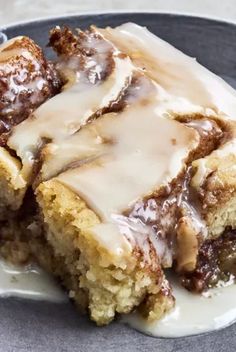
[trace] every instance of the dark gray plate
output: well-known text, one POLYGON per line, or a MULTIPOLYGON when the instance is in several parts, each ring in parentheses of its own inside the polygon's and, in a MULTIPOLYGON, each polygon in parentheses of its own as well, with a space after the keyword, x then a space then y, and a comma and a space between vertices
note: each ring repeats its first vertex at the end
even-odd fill
MULTIPOLYGON (((146 336, 118 323, 114 323, 107 327, 98 328, 84 317, 79 316, 72 304, 56 304, 34 301, 11 299, 0 299, 0 352, 24 352, 28 351, 39 352, 69 352, 78 351, 83 352, 120 351, 124 352, 145 351, 172 352, 184 351, 189 352, 218 352, 222 351, 227 352, 235 351, 236 345, 236 324, 223 330, 208 334, 178 339, 159 339, 146 336)), ((175 15, 148 13, 110 14, 75 16, 33 22, 12 26, 2 31, 10 38, 19 35, 27 35, 34 39, 43 47, 47 44, 48 32, 53 26, 66 24, 75 27, 85 28, 92 24, 103 26, 115 26, 128 21, 132 21, 148 27, 152 31, 192 56, 197 57, 200 62, 216 73, 224 77, 230 83, 236 87, 236 46, 236 26, 228 23, 193 17, 175 15)), ((49 49, 45 48, 48 56, 52 55, 49 49)))

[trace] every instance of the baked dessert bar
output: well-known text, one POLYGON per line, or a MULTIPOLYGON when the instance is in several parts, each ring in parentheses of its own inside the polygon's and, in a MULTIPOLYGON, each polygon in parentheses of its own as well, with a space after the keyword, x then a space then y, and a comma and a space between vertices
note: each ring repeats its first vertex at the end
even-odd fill
POLYGON ((18 209, 22 202, 26 185, 24 178, 20 175, 21 163, 15 156, 14 152, 10 151, 7 142, 13 126, 17 125, 29 116, 32 111, 49 98, 56 94, 59 90, 61 86, 61 81, 57 72, 54 68, 52 63, 47 62, 41 50, 30 38, 24 37, 17 37, 3 44, 0 48, 0 145, 0 218, 7 216, 9 212, 18 209))
MULTIPOLYGON (((174 305, 174 298, 164 270, 171 267, 182 279, 183 283, 188 289, 200 291, 214 284, 226 274, 219 262, 219 253, 214 252, 214 262, 210 253, 212 248, 220 248, 234 254, 235 204, 235 128, 236 94, 232 88, 191 59, 142 28, 133 24, 126 24, 115 29, 99 29, 92 27, 85 32, 56 27, 52 30, 49 42, 59 56, 55 67, 63 85, 59 93, 39 106, 27 119, 12 128, 6 147, 20 159, 17 175, 25 181, 24 191, 28 189, 22 206, 15 217, 21 224, 22 230, 15 231, 13 218, 11 222, 18 248, 26 247, 27 257, 33 258, 59 278, 77 304, 90 312, 90 316, 99 325, 107 324, 119 313, 128 313, 137 308, 146 319, 153 320, 159 318, 174 305), (214 280, 205 275, 205 271, 221 273, 214 280), (26 213, 30 203, 35 210, 26 213), (149 50, 155 46, 159 50, 149 50)), ((11 257, 10 235, 5 234, 2 243, 7 257, 11 257), (9 243, 4 248, 4 241, 9 243)), ((233 259, 228 267, 234 265, 233 259)))

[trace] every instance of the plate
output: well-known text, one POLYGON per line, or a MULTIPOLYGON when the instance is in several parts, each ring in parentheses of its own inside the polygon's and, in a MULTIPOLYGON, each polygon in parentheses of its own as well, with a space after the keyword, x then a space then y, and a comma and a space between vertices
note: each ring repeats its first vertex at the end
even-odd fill
MULTIPOLYGON (((235 351, 236 341, 236 324, 222 330, 202 335, 175 339, 165 339, 149 337, 117 322, 113 323, 106 327, 98 328, 85 317, 79 315, 71 303, 59 304, 11 298, 0 299, 0 352, 75 352, 98 352, 102 351, 111 352, 115 351, 130 352, 148 351, 171 352, 208 352, 231 352, 235 351)), ((56 25, 68 25, 74 27, 87 28, 91 23, 102 27, 107 26, 115 26, 131 21, 147 27, 154 33, 190 55, 197 58, 199 62, 217 74, 221 76, 236 88, 236 26, 230 23, 195 17, 169 14, 151 13, 106 13, 108 14, 81 15, 49 19, 19 24, 3 29, 2 32, 9 38, 19 35, 28 35, 44 48, 47 56, 52 59, 52 51, 46 47, 49 30, 56 25)))

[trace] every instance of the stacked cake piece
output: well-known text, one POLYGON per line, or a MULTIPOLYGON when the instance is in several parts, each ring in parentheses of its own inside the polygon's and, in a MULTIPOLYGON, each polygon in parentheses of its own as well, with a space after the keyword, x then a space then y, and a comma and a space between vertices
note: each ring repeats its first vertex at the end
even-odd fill
MULTIPOLYGON (((90 317, 100 325, 109 323, 117 313, 128 313, 137 308, 149 320, 157 319, 174 306, 174 297, 163 270, 170 267, 181 277, 184 285, 192 290, 201 291, 234 274, 235 241, 234 237, 236 202, 235 166, 236 152, 235 130, 236 94, 226 83, 190 58, 136 24, 126 24, 114 29, 100 29, 93 27, 84 32, 79 30, 74 33, 68 28, 55 28, 50 34, 50 44, 58 55, 58 62, 53 66, 44 60, 43 68, 38 64, 33 70, 42 72, 38 83, 32 82, 27 88, 42 99, 42 95, 35 89, 46 85, 55 88, 47 90, 43 100, 28 98, 24 117, 11 124, 9 131, 3 133, 5 143, 2 148, 1 185, 1 198, 5 201, 3 209, 11 209, 11 214, 2 212, 3 221, 8 221, 2 231, 2 252, 12 261, 16 254, 11 245, 20 251, 27 246, 27 254, 57 276, 77 304, 90 312, 90 317), (6 168, 11 176, 3 176, 6 168), (17 220, 21 225, 15 229, 17 220)), ((11 105, 14 114, 21 114, 20 105, 11 105)), ((20 62, 23 54, 21 50, 16 59, 20 62)), ((15 52, 8 51, 6 61, 15 52)))

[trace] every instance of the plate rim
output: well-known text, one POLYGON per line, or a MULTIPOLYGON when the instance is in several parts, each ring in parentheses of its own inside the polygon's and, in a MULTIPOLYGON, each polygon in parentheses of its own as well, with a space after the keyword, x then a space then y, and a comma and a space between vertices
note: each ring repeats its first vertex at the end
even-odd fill
POLYGON ((2 32, 13 29, 17 27, 21 28, 26 25, 33 25, 34 23, 47 22, 51 20, 55 21, 56 20, 60 21, 61 20, 71 18, 93 16, 99 16, 108 15, 112 16, 117 15, 138 14, 149 15, 158 15, 158 16, 162 15, 166 17, 176 17, 185 19, 187 18, 191 18, 195 20, 201 20, 218 24, 230 26, 236 26, 236 20, 234 21, 229 19, 206 15, 201 14, 197 14, 189 12, 173 11, 174 12, 152 10, 150 9, 144 11, 135 9, 134 10, 130 9, 125 10, 124 8, 120 10, 108 10, 100 11, 102 10, 83 11, 79 11, 72 14, 68 14, 51 16, 44 16, 35 18, 31 20, 26 20, 13 22, 7 25, 0 26, 0 31, 2 32))

